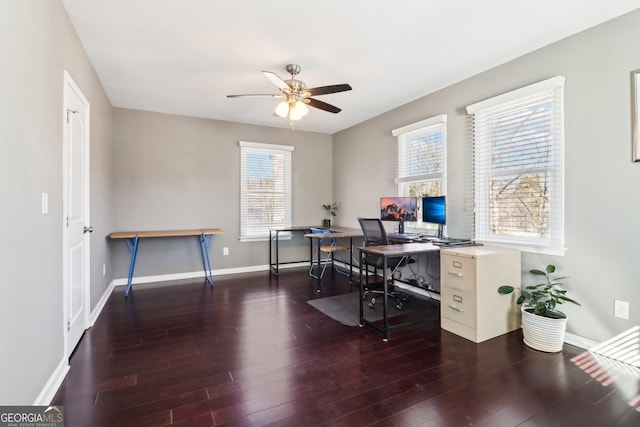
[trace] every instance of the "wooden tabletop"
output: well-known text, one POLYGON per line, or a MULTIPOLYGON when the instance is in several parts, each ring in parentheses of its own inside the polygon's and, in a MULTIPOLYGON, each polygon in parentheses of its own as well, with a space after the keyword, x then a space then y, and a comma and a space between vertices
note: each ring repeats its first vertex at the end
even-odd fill
POLYGON ((309 230, 316 227, 312 226, 286 226, 288 227, 283 226, 279 227, 272 227, 268 229, 271 231, 281 232, 300 231, 304 231, 309 230))
POLYGON ((162 237, 171 237, 194 236, 205 234, 207 235, 218 234, 223 234, 223 230, 216 228, 205 228, 201 229, 171 230, 140 231, 113 232, 108 235, 108 238, 113 239, 123 239, 134 238, 137 236, 141 238, 162 237))
POLYGON ((441 248, 431 243, 405 243, 403 244, 384 245, 376 246, 370 246, 358 248, 363 252, 367 254, 383 256, 389 257, 396 256, 409 255, 427 252, 438 252, 441 248))

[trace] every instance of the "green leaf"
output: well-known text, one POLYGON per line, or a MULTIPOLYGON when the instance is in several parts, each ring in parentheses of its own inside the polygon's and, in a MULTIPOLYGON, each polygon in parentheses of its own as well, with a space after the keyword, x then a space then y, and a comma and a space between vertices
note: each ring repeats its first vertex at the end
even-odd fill
POLYGON ((546 266, 546 272, 550 274, 555 272, 555 266, 550 264, 546 266))
POLYGON ((562 295, 563 296, 558 296, 558 298, 565 301, 570 302, 579 306, 581 306, 581 304, 576 301, 572 299, 562 295))
POLYGON ((563 313, 556 310, 551 310, 546 312, 544 317, 546 317, 556 319, 562 319, 566 318, 566 315, 563 313))
POLYGON ((509 285, 505 285, 498 288, 498 293, 503 294, 509 294, 513 292, 515 288, 514 287, 509 285))
POLYGON ((536 275, 541 275, 546 276, 546 273, 540 270, 534 269, 533 269, 529 271, 529 272, 536 275))

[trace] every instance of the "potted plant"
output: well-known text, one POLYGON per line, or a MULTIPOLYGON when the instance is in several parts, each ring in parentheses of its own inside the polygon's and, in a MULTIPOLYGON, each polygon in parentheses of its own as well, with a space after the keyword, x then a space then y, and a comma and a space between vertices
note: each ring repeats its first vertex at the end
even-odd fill
MULTIPOLYGON (((541 283, 527 286, 520 290, 520 295, 516 302, 521 305, 522 319, 523 339, 526 345, 537 350, 548 352, 557 352, 562 350, 565 334, 567 318, 566 314, 561 311, 556 307, 566 302, 572 303, 581 306, 578 302, 566 296, 567 291, 563 289, 559 281, 568 277, 551 278, 555 270, 555 265, 547 265, 545 271, 533 269, 529 272, 537 276, 544 276, 545 280, 541 283)), ((506 285, 498 288, 499 294, 511 294, 516 288, 506 285)))
POLYGON ((326 211, 327 215, 329 218, 325 218, 323 221, 323 227, 330 227, 331 223, 331 221, 330 217, 332 216, 336 216, 337 207, 336 203, 333 203, 329 204, 324 204, 322 205, 323 207, 326 211))

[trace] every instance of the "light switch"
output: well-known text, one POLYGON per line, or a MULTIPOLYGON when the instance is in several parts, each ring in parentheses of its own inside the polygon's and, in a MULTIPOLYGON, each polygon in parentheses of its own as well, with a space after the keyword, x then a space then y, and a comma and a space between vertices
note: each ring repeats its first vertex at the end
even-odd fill
POLYGON ((43 192, 41 196, 41 213, 44 214, 48 214, 48 193, 44 192, 43 192))

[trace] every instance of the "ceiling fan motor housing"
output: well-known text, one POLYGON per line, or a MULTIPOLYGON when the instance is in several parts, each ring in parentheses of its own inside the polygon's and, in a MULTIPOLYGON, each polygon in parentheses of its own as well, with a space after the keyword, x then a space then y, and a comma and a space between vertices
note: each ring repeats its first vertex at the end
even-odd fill
POLYGON ((301 71, 301 67, 299 65, 295 64, 287 64, 285 68, 285 69, 288 73, 292 75, 292 77, 296 75, 301 71))
POLYGON ((295 78, 296 75, 301 71, 301 67, 296 64, 288 64, 285 68, 288 73, 291 74, 291 79, 285 80, 290 89, 290 93, 294 94, 295 93, 300 93, 306 89, 306 84, 302 81, 295 78))

